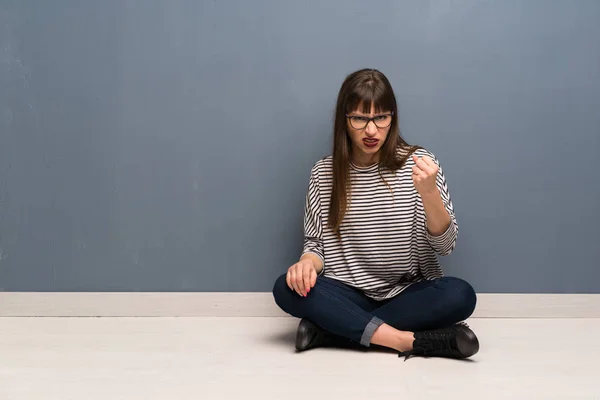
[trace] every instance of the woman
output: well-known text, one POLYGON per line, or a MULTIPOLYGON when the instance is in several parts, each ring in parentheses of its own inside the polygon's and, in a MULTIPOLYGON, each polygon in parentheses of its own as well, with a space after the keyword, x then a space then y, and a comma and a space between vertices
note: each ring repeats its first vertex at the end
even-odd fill
POLYGON ((349 75, 340 89, 336 107, 333 154, 317 162, 312 169, 306 198, 304 223, 305 239, 301 259, 277 279, 272 292, 277 305, 288 314, 301 319, 296 336, 296 350, 301 351, 320 346, 357 346, 364 349, 374 345, 393 349, 406 358, 412 355, 466 358, 475 354, 480 347, 476 336, 463 322, 475 310, 476 294, 470 284, 458 278, 444 277, 437 257, 450 254, 455 246, 458 228, 443 171, 434 155, 420 146, 410 146, 400 137, 396 99, 389 80, 378 70, 364 69, 349 75))

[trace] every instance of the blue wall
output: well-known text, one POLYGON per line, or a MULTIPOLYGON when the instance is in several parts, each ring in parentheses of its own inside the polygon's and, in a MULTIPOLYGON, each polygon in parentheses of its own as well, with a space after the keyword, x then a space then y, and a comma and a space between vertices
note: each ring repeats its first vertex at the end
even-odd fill
POLYGON ((258 1, 23 1, 0 1, 0 291, 270 291, 273 280, 298 258, 302 243, 302 210, 312 163, 330 152, 332 113, 337 92, 345 75, 361 67, 376 67, 388 75, 398 95, 402 132, 409 142, 426 146, 440 158, 448 179, 460 227, 458 249, 442 261, 447 274, 468 278, 480 292, 600 292, 600 173, 600 1, 503 0, 493 1, 258 1))

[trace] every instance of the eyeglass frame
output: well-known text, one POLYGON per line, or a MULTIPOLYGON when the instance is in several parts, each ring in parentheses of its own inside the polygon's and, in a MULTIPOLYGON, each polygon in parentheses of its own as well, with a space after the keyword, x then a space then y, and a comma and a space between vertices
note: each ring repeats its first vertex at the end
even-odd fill
POLYGON ((391 111, 391 112, 383 114, 378 115, 374 117, 359 116, 346 114, 345 115, 349 120, 350 118, 350 123, 353 128, 358 130, 362 130, 366 129, 370 122, 372 121, 377 128, 379 129, 383 129, 388 127, 391 126, 392 122, 393 122, 393 118, 391 119, 389 124, 387 126, 383 127, 378 126, 376 122, 375 123, 375 118, 383 116, 388 116, 393 117, 395 111, 391 111), (357 128, 352 125, 351 118, 352 117, 356 117, 365 118, 367 121, 364 127, 362 128, 357 128))

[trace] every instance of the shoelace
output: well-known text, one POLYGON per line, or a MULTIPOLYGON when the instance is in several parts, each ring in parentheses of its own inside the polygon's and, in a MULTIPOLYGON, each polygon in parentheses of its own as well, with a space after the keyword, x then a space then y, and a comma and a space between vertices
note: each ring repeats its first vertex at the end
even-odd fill
MULTIPOLYGON (((400 357, 405 356, 404 362, 412 356, 416 354, 421 354, 425 356, 441 351, 451 353, 458 351, 452 347, 452 340, 456 332, 436 333, 438 332, 422 332, 419 339, 420 346, 416 347, 411 350, 397 354, 400 357)), ((461 325, 468 328, 469 326, 464 322, 460 322, 455 325, 461 325)))

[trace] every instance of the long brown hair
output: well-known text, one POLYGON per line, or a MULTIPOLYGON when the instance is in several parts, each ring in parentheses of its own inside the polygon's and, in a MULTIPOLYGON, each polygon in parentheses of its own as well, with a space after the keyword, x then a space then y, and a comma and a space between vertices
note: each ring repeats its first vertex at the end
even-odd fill
POLYGON ((384 74, 374 69, 362 69, 351 74, 346 78, 341 87, 338 96, 335 114, 333 146, 333 181, 328 221, 328 225, 339 238, 341 225, 348 207, 348 202, 351 192, 351 186, 349 180, 350 163, 352 159, 352 143, 347 131, 347 119, 346 114, 357 110, 360 105, 363 113, 371 113, 371 105, 375 106, 375 112, 393 111, 390 130, 384 143, 378 153, 379 157, 378 166, 380 175, 383 179, 382 171, 386 170, 394 172, 402 167, 406 161, 420 146, 411 146, 400 136, 397 103, 391 84, 384 74), (398 149, 402 150, 399 156, 398 149))

